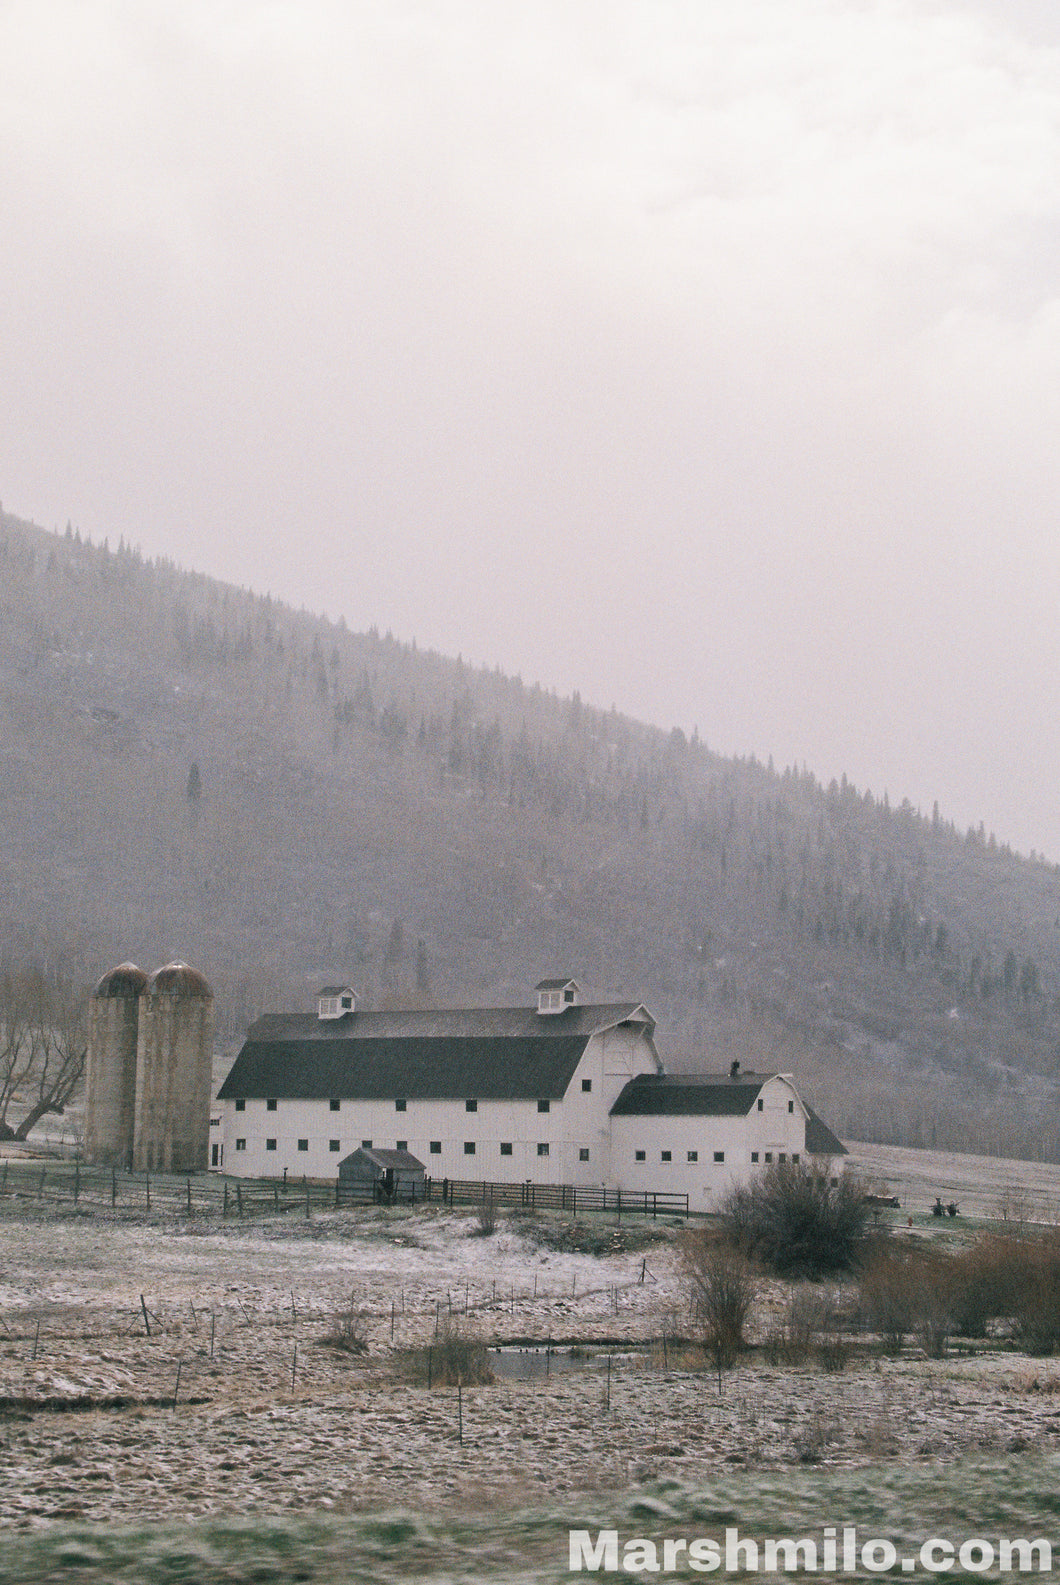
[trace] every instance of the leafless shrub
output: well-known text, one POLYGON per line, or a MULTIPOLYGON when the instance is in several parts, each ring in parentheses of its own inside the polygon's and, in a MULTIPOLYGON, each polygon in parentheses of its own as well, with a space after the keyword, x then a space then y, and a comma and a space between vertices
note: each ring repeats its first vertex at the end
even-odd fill
POLYGON ((828 1301, 826 1295, 808 1284, 799 1284, 790 1291, 785 1313, 766 1339, 766 1354, 771 1363, 799 1363, 806 1359, 820 1340, 828 1315, 828 1301))
POLYGON ((368 1350, 368 1316, 364 1311, 355 1306, 351 1298, 351 1303, 334 1316, 331 1329, 322 1340, 324 1345, 354 1354, 366 1354, 368 1350))
POLYGON ((479 1208, 468 1231, 468 1237, 488 1237, 495 1233, 497 1225, 497 1215, 494 1204, 490 1201, 482 1204, 479 1208))
POLYGON ((757 1291, 757 1281, 746 1258, 710 1233, 701 1232, 689 1236, 684 1245, 684 1254, 691 1285, 691 1309, 705 1347, 719 1370, 730 1367, 746 1346, 745 1332, 757 1291))
POLYGON ((726 1233, 734 1247, 781 1275, 814 1278, 853 1267, 864 1243, 870 1212, 864 1198, 863 1185, 852 1175, 843 1175, 834 1181, 827 1170, 804 1163, 775 1164, 750 1183, 736 1187, 722 1205, 726 1233))
POLYGON ((410 1384, 429 1387, 487 1385, 495 1381, 488 1350, 482 1342, 468 1336, 453 1324, 445 1327, 432 1344, 404 1350, 394 1357, 399 1374, 410 1384))
POLYGON ((861 1321, 868 1329, 879 1334, 885 1349, 892 1353, 899 1353, 906 1338, 916 1330, 920 1316, 920 1297, 924 1282, 921 1258, 908 1250, 876 1246, 862 1264, 859 1287, 861 1321))
POLYGON ((1027 1242, 1024 1246, 1025 1262, 1020 1289, 1013 1312, 1015 1335, 1027 1352, 1037 1356, 1051 1355, 1060 1348, 1060 1234, 1052 1233, 1044 1237, 1027 1242))

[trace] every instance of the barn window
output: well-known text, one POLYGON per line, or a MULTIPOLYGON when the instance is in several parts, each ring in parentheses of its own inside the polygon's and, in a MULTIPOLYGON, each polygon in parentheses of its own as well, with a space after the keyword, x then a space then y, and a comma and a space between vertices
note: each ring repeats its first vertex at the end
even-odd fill
POLYGON ((591 1092, 592 1086, 592 1082, 591 1078, 583 1078, 581 1082, 581 1090, 586 1093, 591 1092))
POLYGON ((771 1164, 773 1159, 772 1152, 768 1151, 765 1154, 764 1159, 766 1164, 771 1164))
POLYGON ((500 1142, 500 1154, 503 1156, 511 1156, 513 1153, 513 1146, 511 1142, 500 1142))
POLYGON ((406 1099, 402 1098, 395 1099, 395 1108, 396 1112, 405 1112, 407 1109, 407 1104, 406 1099))
POLYGON ((550 1101, 547 1099, 539 1099, 537 1102, 537 1109, 538 1113, 548 1113, 550 1110, 550 1101))
POLYGON ((786 1153, 780 1152, 777 1157, 778 1163, 783 1163, 787 1161, 786 1153))
POLYGON ((759 1163, 759 1151, 752 1151, 750 1155, 750 1159, 752 1163, 759 1163))
POLYGON ((665 1163, 667 1162, 671 1162, 672 1158, 672 1152, 669 1150, 665 1150, 661 1152, 661 1161, 665 1163))
POLYGON ((268 1111, 277 1111, 277 1100, 274 1098, 270 1098, 266 1100, 266 1106, 268 1111))
POLYGON ((646 1152, 643 1150, 637 1150, 635 1153, 635 1161, 642 1162, 646 1160, 646 1152))
POLYGON ((333 1098, 329 1100, 329 1109, 333 1112, 339 1112, 341 1108, 341 1103, 339 1099, 333 1098))
POLYGON ((431 1141, 429 1144, 429 1152, 432 1154, 440 1154, 442 1147, 440 1141, 431 1141))
POLYGON ((584 1162, 588 1162, 590 1158, 589 1154, 589 1150, 586 1146, 579 1149, 579 1161, 584 1162))
POLYGON ((308 1152, 308 1139, 303 1139, 299 1138, 297 1142, 297 1150, 300 1152, 308 1152))
POLYGON ((698 1151, 693 1150, 687 1152, 687 1161, 691 1163, 698 1162, 698 1151))
POLYGON ((478 1102, 476 1098, 470 1098, 465 1101, 465 1111, 471 1113, 477 1112, 478 1102))
POLYGON ((333 1153, 338 1153, 340 1149, 340 1139, 329 1139, 329 1151, 333 1153))
POLYGON ((275 1138, 267 1138, 265 1142, 267 1152, 268 1151, 275 1151, 277 1147, 277 1142, 275 1138))
POLYGON ((373 1143, 371 1139, 362 1139, 361 1144, 361 1148, 364 1149, 369 1150, 373 1148, 373 1143))
POLYGON ((800 1161, 800 1157, 799 1153, 793 1153, 791 1157, 792 1164, 798 1164, 800 1161))
POLYGON ((758 1112, 764 1112, 764 1102, 760 1097, 757 1102, 757 1108, 758 1112))
POLYGON ((398 1140, 396 1144, 396 1149, 400 1151, 408 1151, 408 1140, 398 1140))
POLYGON ((547 1157, 549 1154, 549 1144, 546 1142, 539 1142, 537 1145, 537 1155, 540 1157, 547 1157))
POLYGON ((725 1161, 725 1156, 724 1151, 715 1151, 713 1154, 713 1158, 716 1163, 725 1161))
POLYGON ((794 1104, 793 1100, 789 1100, 787 1109, 790 1115, 794 1112, 794 1104))
POLYGON ((474 1155, 476 1152, 476 1145, 474 1141, 465 1141, 463 1147, 463 1151, 465 1155, 474 1155))
POLYGON ((245 1111, 245 1098, 237 1098, 234 1103, 236 1112, 245 1111))
POLYGON ((246 1151, 246 1138, 237 1138, 235 1142, 235 1147, 236 1151, 246 1151))

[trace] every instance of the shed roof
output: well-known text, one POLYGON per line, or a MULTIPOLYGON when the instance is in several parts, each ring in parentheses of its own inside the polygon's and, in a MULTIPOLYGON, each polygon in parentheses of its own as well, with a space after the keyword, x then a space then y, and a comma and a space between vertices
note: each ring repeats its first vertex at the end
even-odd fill
POLYGON ((321 1021, 314 1015, 267 1015, 256 1022, 220 1090, 218 1098, 381 1099, 390 1097, 514 1099, 559 1098, 564 1094, 591 1036, 626 1023, 640 1025, 650 1041, 656 1024, 641 1003, 572 1006, 546 1020, 527 1007, 399 1012, 357 1012, 341 1020, 321 1021))
POLYGON ((811 1107, 807 1106, 806 1143, 806 1152, 813 1155, 828 1156, 841 1156, 849 1154, 847 1149, 838 1138, 811 1107))
POLYGON ((353 1163, 368 1162, 384 1170, 389 1169, 425 1173, 424 1164, 409 1151, 396 1149, 384 1149, 372 1147, 360 1147, 339 1162, 339 1171, 353 1163))
POLYGON ((716 1075, 649 1075, 636 1076, 624 1086, 611 1109, 611 1116, 740 1116, 749 1113, 765 1084, 773 1074, 743 1075, 737 1079, 716 1075))

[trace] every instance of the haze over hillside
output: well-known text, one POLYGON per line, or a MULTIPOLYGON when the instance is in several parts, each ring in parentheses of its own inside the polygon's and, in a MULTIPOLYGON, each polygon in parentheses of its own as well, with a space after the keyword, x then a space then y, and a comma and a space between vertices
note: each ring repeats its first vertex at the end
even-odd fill
POLYGON ((702 743, 401 642, 334 623, 117 547, 95 546, 0 513, 0 959, 7 974, 37 961, 49 976, 90 982, 114 962, 188 958, 214 983, 222 1039, 234 1043, 261 1010, 308 1006, 319 982, 348 977, 369 1002, 521 1002, 544 973, 574 972, 590 997, 639 996, 657 1014, 662 1055, 673 1068, 770 1067, 794 1070, 814 1103, 842 1135, 1060 1159, 1060 872, 1039 860, 1017 857, 982 829, 959 833, 945 819, 800 770, 720 757, 702 743))

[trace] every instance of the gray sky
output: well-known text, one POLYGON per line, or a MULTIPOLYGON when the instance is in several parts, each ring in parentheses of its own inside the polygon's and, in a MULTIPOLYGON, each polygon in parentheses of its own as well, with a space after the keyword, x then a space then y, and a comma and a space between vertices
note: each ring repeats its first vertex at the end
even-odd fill
POLYGON ((466 0, 155 0, 5 0, 0 6, 0 497, 9 511, 116 541, 395 635, 699 734, 715 748, 808 766, 997 832, 998 838, 1060 859, 1060 745, 1055 718, 1060 540, 1060 12, 1055 0, 466 0))

